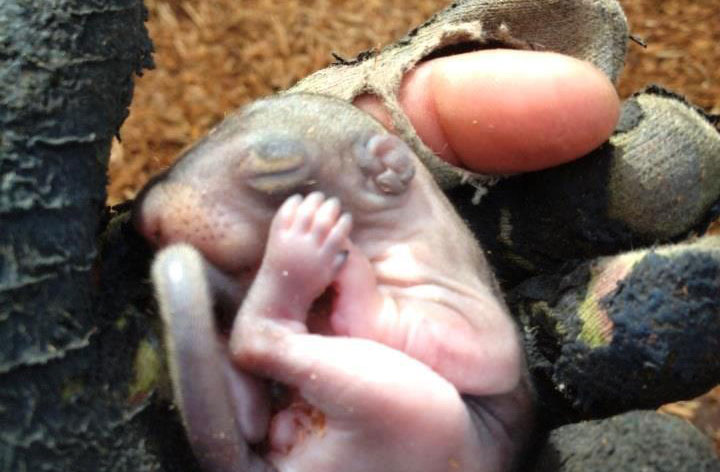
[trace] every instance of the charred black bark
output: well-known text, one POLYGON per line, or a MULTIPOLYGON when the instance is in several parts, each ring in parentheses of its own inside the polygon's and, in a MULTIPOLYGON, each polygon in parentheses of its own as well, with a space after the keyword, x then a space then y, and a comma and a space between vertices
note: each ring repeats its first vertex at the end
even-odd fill
MULTIPOLYGON (((147 317, 134 306, 147 306, 147 287, 141 283, 143 255, 129 250, 120 224, 109 226, 106 239, 113 242, 112 251, 101 264, 98 245, 105 199, 106 167, 111 141, 126 117, 133 89, 133 76, 152 66, 152 46, 144 25, 147 14, 141 0, 7 0, 0 3, 0 425, 0 471, 46 471, 170 470, 172 466, 160 439, 183 441, 180 429, 163 408, 150 403, 147 376, 156 371, 157 357, 147 317), (139 272, 130 275, 112 266, 122 254, 124 267, 135 267, 139 272), (141 264, 127 264, 135 254, 141 264)), ((174 452, 173 460, 181 461, 188 456, 174 452)))

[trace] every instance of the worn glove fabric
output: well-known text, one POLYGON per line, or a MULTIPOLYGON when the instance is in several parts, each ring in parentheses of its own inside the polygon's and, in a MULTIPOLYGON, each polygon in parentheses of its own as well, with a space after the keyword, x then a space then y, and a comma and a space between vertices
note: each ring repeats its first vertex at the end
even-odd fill
POLYGON ((556 428, 544 446, 537 470, 552 471, 623 469, 631 461, 635 470, 645 466, 660 470, 719 470, 720 463, 698 433, 658 414, 632 413, 589 423, 577 423, 700 395, 720 381, 720 236, 705 233, 720 212, 720 138, 717 128, 718 117, 709 116, 672 93, 655 86, 633 96, 623 106, 621 118, 612 139, 586 157, 553 169, 504 178, 472 174, 441 161, 420 141, 395 97, 404 73, 424 59, 484 48, 504 47, 555 51, 590 61, 615 80, 622 69, 628 37, 626 18, 615 0, 568 0, 539 2, 530 0, 468 0, 455 2, 391 46, 378 51, 368 51, 349 61, 343 60, 303 80, 287 92, 317 92, 350 101, 364 92, 379 96, 391 114, 394 128, 412 145, 479 238, 508 297, 509 304, 524 329, 530 369, 537 386, 540 416, 545 430, 556 428), (650 444, 654 454, 614 455, 612 467, 607 461, 615 444, 642 444, 650 444), (498 182, 477 205, 477 187, 498 182), (656 466, 667 453, 683 458, 683 469, 675 459, 656 466), (593 448, 600 439, 611 446, 593 448))
POLYGON ((495 177, 475 174, 454 167, 439 159, 419 138, 401 108, 396 96, 404 74, 420 61, 435 57, 482 49, 498 48, 535 49, 559 52, 593 63, 615 81, 623 66, 628 35, 626 18, 616 0, 567 0, 551 1, 519 0, 467 0, 456 1, 396 42, 380 51, 366 51, 353 60, 340 62, 309 76, 285 93, 308 92, 334 96, 349 102, 361 94, 375 94, 382 100, 392 118, 394 129, 413 149, 433 173, 441 187, 449 188, 469 181, 477 185, 495 181, 495 177))

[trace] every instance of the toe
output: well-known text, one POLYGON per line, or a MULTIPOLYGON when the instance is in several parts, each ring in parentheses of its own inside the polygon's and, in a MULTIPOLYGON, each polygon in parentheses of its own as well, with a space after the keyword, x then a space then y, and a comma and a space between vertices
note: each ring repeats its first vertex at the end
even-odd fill
POLYGON ((293 227, 297 230, 305 232, 309 231, 319 208, 325 200, 325 196, 320 192, 312 192, 304 198, 298 207, 293 227))
POLYGON ((317 211, 313 223, 312 232, 318 240, 324 240, 333 226, 337 222, 341 209, 340 201, 336 198, 330 198, 323 203, 317 211))

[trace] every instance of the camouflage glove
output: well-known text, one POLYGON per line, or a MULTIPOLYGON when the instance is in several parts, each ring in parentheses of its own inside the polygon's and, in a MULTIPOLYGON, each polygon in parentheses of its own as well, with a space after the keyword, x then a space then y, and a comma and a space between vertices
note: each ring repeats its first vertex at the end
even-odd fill
MULTIPOLYGON (((661 88, 652 87, 625 102, 617 130, 607 144, 578 161, 551 169, 504 179, 476 206, 469 202, 473 191, 459 187, 450 191, 451 197, 477 234, 507 294, 510 307, 524 327, 530 368, 539 394, 539 411, 544 428, 641 409, 655 409, 663 404, 700 395, 720 382, 720 239, 716 224, 720 207, 720 135, 712 123, 718 119, 706 115, 661 88)), ((595 449, 591 440, 577 445, 578 434, 599 434, 606 422, 604 444, 652 443, 653 454, 633 456, 633 463, 658 466, 652 470, 719 470, 720 463, 705 440, 688 425, 653 413, 657 418, 629 415, 598 423, 570 426, 554 431, 539 470, 609 470, 605 455, 619 460, 611 447, 595 449), (691 443, 688 468, 678 469, 671 460, 660 466, 655 462, 667 447, 691 443), (572 457, 574 466, 560 460, 561 469, 552 468, 548 457, 572 457)))
POLYGON ((541 390, 561 411, 549 421, 556 424, 587 417, 605 416, 636 408, 650 408, 703 393, 720 381, 720 269, 720 237, 711 231, 702 237, 720 207, 715 205, 720 197, 720 135, 706 116, 677 97, 654 87, 626 101, 618 128, 608 143, 580 160, 548 170, 503 179, 477 207, 467 203, 467 189, 457 188, 450 194, 479 237, 509 297, 509 303, 526 328, 531 364, 541 390))
MULTIPOLYGON (((705 114, 671 93, 654 86, 626 101, 615 133, 605 145, 578 161, 548 170, 501 179, 478 204, 478 189, 499 179, 458 169, 437 158, 419 139, 395 97, 404 73, 424 59, 479 49, 502 47, 556 51, 592 62, 615 81, 623 65, 628 35, 625 17, 616 0, 466 0, 453 3, 397 42, 379 51, 370 51, 313 74, 288 91, 325 93, 350 101, 362 93, 376 94, 389 110, 395 129, 413 146, 479 237, 526 335, 529 363, 538 391, 539 410, 545 430, 587 419, 602 418, 636 409, 654 409, 664 403, 700 395, 720 381, 720 237, 709 228, 720 211, 720 139, 716 126, 719 119, 705 114)), ((658 454, 669 454, 670 445, 685 444, 685 470, 718 470, 720 463, 697 430, 655 413, 632 413, 596 423, 573 424, 554 430, 538 464, 539 470, 606 470, 633 462, 633 467, 659 467, 652 470, 682 470, 668 460, 657 466, 658 454), (650 437, 655 454, 614 457, 616 467, 606 461, 615 444, 642 444, 650 437), (594 448, 592 440, 574 441, 582 430, 611 446, 594 448)))

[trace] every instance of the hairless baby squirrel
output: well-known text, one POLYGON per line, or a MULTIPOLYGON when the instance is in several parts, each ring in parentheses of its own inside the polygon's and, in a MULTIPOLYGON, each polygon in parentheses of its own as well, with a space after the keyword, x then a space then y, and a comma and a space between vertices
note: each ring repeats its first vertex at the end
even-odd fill
POLYGON ((479 245, 411 149, 375 120, 346 102, 318 95, 288 94, 254 102, 228 118, 186 153, 171 169, 148 185, 138 199, 134 217, 140 232, 161 250, 154 263, 153 274, 164 323, 174 391, 191 444, 202 465, 210 472, 256 471, 499 471, 511 469, 532 424, 531 399, 519 338, 479 245), (296 400, 275 411, 270 410, 268 379, 292 387, 296 400), (216 314, 227 310, 235 316, 224 330, 216 314))

